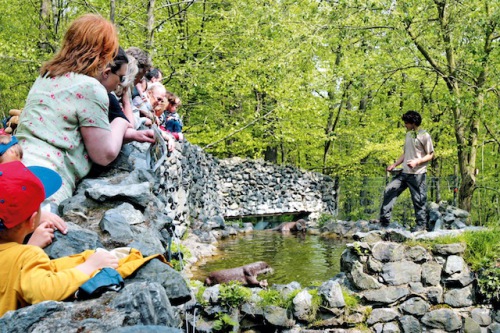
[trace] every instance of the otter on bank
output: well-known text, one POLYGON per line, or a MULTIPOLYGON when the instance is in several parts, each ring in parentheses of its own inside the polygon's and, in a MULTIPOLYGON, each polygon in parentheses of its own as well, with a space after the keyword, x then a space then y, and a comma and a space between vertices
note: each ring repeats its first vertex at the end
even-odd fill
POLYGON ((241 282, 245 286, 254 286, 267 287, 268 285, 267 280, 258 281, 257 278, 258 275, 272 272, 272 269, 266 262, 260 261, 238 267, 211 272, 205 280, 205 285, 209 286, 222 283, 226 283, 232 281, 237 281, 241 282))
POLYGON ((271 230, 275 231, 288 232, 292 231, 295 232, 295 231, 300 232, 306 232, 307 228, 307 223, 304 219, 300 219, 294 222, 285 222, 276 227, 271 229, 271 230))

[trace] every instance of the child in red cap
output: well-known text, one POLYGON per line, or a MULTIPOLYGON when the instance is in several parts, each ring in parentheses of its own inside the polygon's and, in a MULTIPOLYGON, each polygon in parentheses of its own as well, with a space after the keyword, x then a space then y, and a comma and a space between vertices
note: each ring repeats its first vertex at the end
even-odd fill
MULTIPOLYGON (((40 224, 36 226, 35 231, 29 237, 27 244, 39 246, 43 248, 51 244, 54 237, 54 231, 59 230, 62 234, 67 234, 67 224, 59 216, 51 212, 42 210, 40 217, 40 224)), ((22 147, 20 146, 16 137, 6 133, 2 130, 0 130, 0 163, 5 163, 15 161, 22 161, 23 153, 22 147)))
POLYGON ((74 294, 77 289, 101 268, 107 267, 118 268, 118 259, 112 254, 105 251, 93 252, 72 267, 68 267, 68 257, 52 260, 48 256, 40 247, 22 244, 24 238, 38 225, 40 217, 40 204, 49 196, 59 189, 62 182, 61 178, 55 171, 42 167, 27 167, 18 161, 0 164, 0 263, 0 309, 0 316, 10 310, 47 300, 63 300, 74 294))

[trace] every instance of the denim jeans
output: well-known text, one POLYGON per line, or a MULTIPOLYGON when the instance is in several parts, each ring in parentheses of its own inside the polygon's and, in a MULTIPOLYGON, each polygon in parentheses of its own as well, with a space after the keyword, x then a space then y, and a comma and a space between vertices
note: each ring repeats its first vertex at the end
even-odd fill
POLYGON ((383 224, 388 224, 391 218, 392 210, 397 198, 405 189, 409 188, 415 212, 417 226, 422 227, 427 227, 427 220, 426 203, 427 199, 426 174, 411 174, 401 173, 393 178, 386 188, 385 188, 383 201, 380 212, 380 222, 383 224))

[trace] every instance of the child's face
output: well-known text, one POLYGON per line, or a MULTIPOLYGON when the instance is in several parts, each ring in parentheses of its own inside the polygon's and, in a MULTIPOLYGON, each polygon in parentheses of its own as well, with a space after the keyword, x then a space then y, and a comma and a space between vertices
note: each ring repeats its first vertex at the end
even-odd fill
POLYGON ((171 113, 172 113, 176 112, 177 108, 177 104, 169 103, 166 110, 171 113))
POLYGON ((16 161, 20 161, 22 160, 22 156, 19 155, 18 150, 17 144, 8 149, 5 153, 0 156, 0 163, 6 163, 16 161))

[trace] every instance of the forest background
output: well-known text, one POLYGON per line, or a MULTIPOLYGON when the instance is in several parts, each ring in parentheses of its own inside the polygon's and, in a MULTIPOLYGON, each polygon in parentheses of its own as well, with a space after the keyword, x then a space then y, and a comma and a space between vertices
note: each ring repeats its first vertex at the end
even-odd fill
MULTIPOLYGON (((401 155, 405 131, 400 115, 412 108, 424 115, 422 127, 429 131, 434 141, 436 153, 428 172, 429 199, 436 202, 443 200, 470 211, 473 223, 478 225, 499 224, 499 183, 500 122, 497 116, 500 105, 499 83, 500 2, 485 0, 460 1, 456 0, 329 0, 242 0, 238 1, 206 0, 165 1, 151 0, 0 0, 0 114, 6 114, 11 108, 21 108, 43 62, 49 59, 56 50, 69 23, 83 13, 98 13, 114 22, 117 26, 122 47, 138 46, 151 54, 154 65, 162 70, 166 87, 181 97, 183 104, 179 112, 183 116, 185 138, 219 158, 236 156, 262 159, 279 164, 286 164, 331 175, 335 179, 339 198, 338 217, 345 219, 376 218, 384 186, 389 179, 384 169, 401 155)), ((396 219, 407 221, 413 216, 409 194, 404 194, 397 206, 396 219)))

